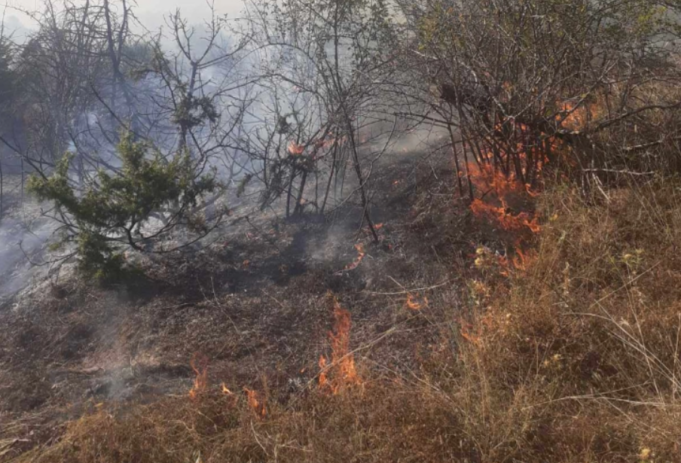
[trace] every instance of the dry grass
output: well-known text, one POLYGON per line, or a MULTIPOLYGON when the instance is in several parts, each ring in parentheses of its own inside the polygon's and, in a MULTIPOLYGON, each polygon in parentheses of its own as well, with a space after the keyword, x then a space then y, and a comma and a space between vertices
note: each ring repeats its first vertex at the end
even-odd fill
POLYGON ((575 192, 561 191, 545 195, 542 211, 547 218, 536 258, 525 271, 516 271, 509 284, 495 284, 485 292, 478 289, 477 303, 484 307, 471 342, 462 350, 463 363, 469 367, 465 376, 476 375, 486 391, 502 405, 493 414, 518 417, 511 439, 497 439, 495 445, 511 445, 502 455, 489 449, 485 461, 499 461, 511 455, 520 460, 577 461, 636 461, 643 448, 655 453, 655 461, 680 461, 678 442, 681 405, 676 394, 679 386, 679 336, 681 328, 680 280, 681 260, 676 248, 680 235, 681 208, 676 183, 653 184, 612 191, 595 206, 585 204, 575 192))
POLYGON ((185 396, 168 398, 153 404, 115 410, 102 405, 71 424, 59 442, 19 456, 15 461, 68 462, 312 462, 463 461, 487 463, 520 461, 585 462, 681 461, 681 402, 679 398, 679 347, 681 327, 681 260, 676 247, 681 240, 681 204, 678 184, 670 181, 612 191, 588 205, 569 188, 545 194, 540 209, 546 220, 535 256, 527 260, 526 270, 514 270, 504 277, 497 268, 481 268, 477 279, 470 280, 466 321, 452 322, 442 343, 412 376, 366 378, 365 383, 334 396, 321 393, 315 387, 285 403, 268 403, 268 415, 262 419, 250 409, 244 396, 208 392, 194 401, 185 396))

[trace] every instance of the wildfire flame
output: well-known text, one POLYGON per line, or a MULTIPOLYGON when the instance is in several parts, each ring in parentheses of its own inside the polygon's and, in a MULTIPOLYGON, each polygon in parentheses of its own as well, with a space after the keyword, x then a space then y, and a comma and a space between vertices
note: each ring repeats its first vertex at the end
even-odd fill
POLYGON ((408 293, 407 297, 406 304, 409 309, 417 311, 423 308, 428 306, 428 300, 426 296, 420 297, 410 293, 408 293))
POLYGON ((558 122, 564 127, 570 130, 577 131, 583 130, 593 119, 598 117, 601 112, 601 105, 593 103, 591 104, 582 104, 578 106, 571 102, 564 102, 558 106, 560 106, 560 113, 557 117, 558 122))
POLYGON ((528 269, 532 263, 536 260, 536 253, 530 254, 526 254, 520 249, 516 249, 516 256, 512 258, 512 262, 514 267, 518 270, 524 271, 528 269))
MULTIPOLYGON (((498 256, 492 259, 487 259, 479 255, 476 261, 476 267, 487 268, 486 264, 497 263, 501 270, 501 274, 508 276, 510 268, 526 270, 530 261, 522 252, 525 241, 531 234, 537 234, 542 230, 534 211, 527 207, 538 194, 538 190, 534 189, 527 181, 531 178, 541 184, 541 174, 548 160, 544 143, 550 145, 552 153, 563 152, 561 143, 554 137, 544 138, 537 142, 538 136, 526 125, 509 120, 513 141, 506 144, 507 152, 497 146, 496 155, 491 152, 482 155, 482 159, 467 163, 467 171, 471 183, 481 195, 472 199, 469 208, 476 217, 483 218, 505 233, 504 238, 509 240, 517 255, 512 258, 505 256, 498 256), (503 160, 509 160, 509 165, 504 166, 503 160), (511 159, 518 165, 510 164, 511 159)), ((495 129, 501 133, 509 128, 500 125, 495 129)), ((470 332, 464 332, 464 338, 471 337, 470 332)), ((490 139, 490 146, 494 146, 490 139)))
POLYGON ((318 364, 321 371, 319 375, 319 384, 320 388, 324 388, 328 385, 328 381, 326 369, 327 369, 327 362, 326 358, 322 355, 319 360, 318 364))
POLYGON ((523 212, 513 216, 504 199, 500 197, 501 207, 497 207, 487 203, 479 199, 475 199, 470 206, 473 213, 477 216, 483 216, 498 223, 501 228, 508 231, 520 231, 527 228, 534 233, 539 233, 541 229, 536 217, 531 217, 529 213, 523 212))
POLYGON ((208 358, 204 355, 200 353, 194 353, 190 362, 190 365, 196 376, 192 387, 189 393, 190 399, 195 399, 205 392, 208 386, 208 380, 207 376, 208 366, 208 358))
MULTIPOLYGON (((495 170, 494 166, 489 162, 484 162, 479 165, 475 163, 469 163, 468 169, 470 174, 471 180, 476 187, 480 189, 489 190, 497 195, 504 196, 513 193, 518 193, 524 190, 525 186, 520 184, 513 173, 506 177, 500 170, 495 170)), ((487 161, 491 161, 492 154, 488 154, 487 161)))
MULTIPOLYGON (((541 229, 537 219, 532 212, 515 212, 508 204, 523 205, 527 204, 527 200, 536 197, 538 193, 529 183, 522 182, 520 175, 526 178, 540 174, 548 160, 545 153, 536 142, 529 127, 521 123, 510 121, 513 132, 519 141, 509 148, 509 153, 502 152, 495 157, 490 151, 478 162, 469 162, 466 167, 471 182, 477 191, 482 193, 480 198, 474 198, 469 206, 475 216, 484 218, 496 224, 499 228, 517 234, 514 245, 519 246, 525 232, 538 233, 541 229), (506 166, 506 171, 501 169, 499 159, 508 159, 516 157, 520 163, 519 172, 506 166)), ((555 139, 551 138, 547 141, 556 148, 555 139)), ((497 131, 502 132, 504 127, 497 125, 497 131)))
POLYGON ((305 149, 304 145, 297 144, 296 142, 292 141, 288 143, 288 145, 287 149, 290 155, 295 156, 303 155, 302 154, 305 149))
POLYGON ((331 357, 330 361, 322 355, 318 363, 321 370, 319 377, 319 386, 323 389, 328 390, 335 395, 339 393, 343 387, 350 385, 359 385, 362 383, 357 373, 355 365, 354 356, 349 349, 350 342, 351 316, 349 312, 341 307, 337 299, 334 296, 333 301, 334 327, 333 331, 329 333, 329 338, 331 346, 331 357))
POLYGON ((226 383, 221 383, 221 389, 224 395, 233 395, 233 392, 224 384, 226 383))
POLYGON ((352 263, 347 265, 344 270, 353 270, 357 268, 359 266, 363 259, 366 253, 365 252, 364 244, 360 243, 354 246, 357 252, 357 256, 353 261, 352 263))
POLYGON ((470 323, 463 320, 459 320, 460 328, 460 333, 463 339, 467 341, 476 347, 480 347, 482 344, 482 330, 480 326, 476 328, 470 323))
POLYGON ((265 400, 261 402, 258 398, 258 393, 254 390, 244 387, 244 392, 246 393, 248 405, 258 416, 263 417, 267 415, 266 405, 265 400))

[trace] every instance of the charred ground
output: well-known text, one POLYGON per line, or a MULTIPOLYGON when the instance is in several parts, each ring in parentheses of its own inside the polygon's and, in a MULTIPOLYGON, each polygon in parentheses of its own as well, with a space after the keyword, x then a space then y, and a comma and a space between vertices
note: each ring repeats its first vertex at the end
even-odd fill
POLYGON ((440 299, 457 293, 457 268, 471 252, 470 237, 463 236, 468 213, 450 214, 452 170, 442 152, 404 156, 376 176, 373 216, 380 227, 381 242, 373 244, 366 228, 362 226, 362 208, 347 203, 331 213, 327 221, 244 219, 204 250, 144 263, 146 275, 133 282, 107 287, 89 286, 68 275, 44 281, 40 287, 4 305, 0 317, 4 328, 0 339, 3 355, 1 408, 5 421, 14 425, 2 431, 5 439, 19 434, 31 436, 12 446, 9 455, 59 436, 59 424, 103 402, 149 403, 168 395, 187 395, 195 376, 189 361, 197 352, 208 359, 208 379, 213 388, 224 383, 237 390, 245 386, 267 389, 271 400, 283 403, 316 387, 319 357, 329 349, 328 334, 333 321, 328 295, 333 293, 352 314, 352 346, 358 348, 361 368, 406 372, 418 370, 417 359, 426 356, 439 335, 439 317, 453 317, 458 308, 453 304, 445 313, 410 310, 404 302, 411 291, 425 296, 436 287, 440 299), (366 254, 355 269, 351 264, 359 258, 354 244, 363 244, 366 254))

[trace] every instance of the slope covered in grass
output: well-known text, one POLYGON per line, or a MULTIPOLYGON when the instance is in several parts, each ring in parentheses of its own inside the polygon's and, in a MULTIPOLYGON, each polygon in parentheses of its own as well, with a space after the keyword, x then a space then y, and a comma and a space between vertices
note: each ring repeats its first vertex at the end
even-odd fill
MULTIPOLYGON (((468 270, 461 298, 465 303, 460 317, 440 320, 438 343, 411 373, 392 373, 358 362, 363 384, 349 383, 335 395, 314 384, 284 402, 269 400, 262 386, 257 400, 268 401, 265 416, 242 392, 227 394, 214 387, 192 400, 187 395, 166 398, 154 404, 120 409, 102 404, 69 425, 60 441, 26 454, 16 461, 178 462, 259 461, 297 462, 372 461, 461 461, 480 462, 523 461, 579 462, 680 461, 679 437, 681 433, 681 404, 679 400, 679 338, 681 327, 681 257, 677 251, 681 230, 681 206, 678 183, 666 181, 615 189, 588 201, 565 186, 542 195, 538 211, 544 225, 534 248, 525 252, 523 265, 509 265, 489 248, 481 248, 468 270)), ((430 297, 430 306, 419 315, 426 317, 437 310, 433 305, 447 304, 447 298, 430 297)))

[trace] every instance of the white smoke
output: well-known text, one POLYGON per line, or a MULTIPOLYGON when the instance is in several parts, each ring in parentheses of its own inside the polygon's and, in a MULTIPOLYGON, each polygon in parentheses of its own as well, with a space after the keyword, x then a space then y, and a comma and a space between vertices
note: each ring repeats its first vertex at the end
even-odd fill
POLYGON ((5 216, 0 222, 0 304, 4 304, 19 292, 41 279, 47 274, 48 266, 43 264, 46 253, 47 243, 55 228, 55 224, 44 220, 26 222, 18 218, 5 216))

